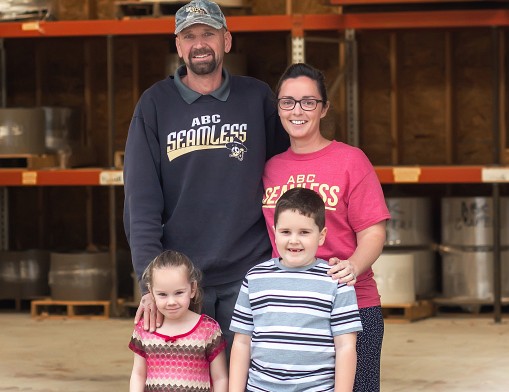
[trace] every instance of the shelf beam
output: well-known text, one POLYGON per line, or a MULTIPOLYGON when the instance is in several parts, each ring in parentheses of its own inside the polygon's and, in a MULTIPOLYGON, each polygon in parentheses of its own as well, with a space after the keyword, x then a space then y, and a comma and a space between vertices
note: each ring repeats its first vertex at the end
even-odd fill
MULTIPOLYGON (((453 166, 376 166, 375 170, 381 182, 386 184, 405 183, 427 184, 436 183, 509 183, 509 166, 453 166)), ((47 169, 37 170, 15 169, 0 169, 0 186, 123 186, 123 171, 118 169, 96 168, 79 169, 47 169)))
MULTIPOLYGON (((297 15, 233 16, 227 17, 229 29, 233 32, 291 32, 297 25, 305 31, 342 31, 348 29, 393 29, 438 28, 461 28, 505 26, 509 26, 509 10, 462 10, 460 11, 434 11, 371 13, 359 14, 319 14, 297 15)), ((120 35, 128 36, 137 35, 172 35, 174 23, 174 17, 162 17, 160 18, 146 18, 114 20, 49 21, 10 22, 0 23, 0 38, 24 38, 97 36, 120 35)))
POLYGON ((463 28, 484 27, 505 26, 509 25, 509 10, 478 10, 472 11, 468 11, 430 11, 408 12, 371 13, 361 14, 348 14, 342 15, 342 26, 355 29, 407 29, 430 28, 463 28))
MULTIPOLYGON (((96 36, 121 35, 172 35, 174 28, 174 17, 163 17, 159 18, 147 18, 116 20, 50 21, 35 21, 22 23, 18 22, 9 22, 0 24, 0 37, 10 38, 96 36)), ((342 24, 340 15, 330 14, 311 15, 278 15, 256 16, 235 16, 227 18, 229 30, 233 32, 264 32, 291 31, 296 25, 300 24, 304 30, 339 30, 342 24)))
MULTIPOLYGON (((436 3, 443 3, 445 0, 329 0, 331 5, 338 5, 342 6, 349 5, 364 5, 368 4, 373 5, 399 4, 413 4, 436 3)), ((446 0, 449 2, 463 3, 472 2, 477 2, 480 0, 446 0)))
POLYGON ((87 169, 66 169, 44 170, 5 169, 0 169, 0 186, 95 186, 123 185, 123 174, 122 170, 111 170, 99 168, 89 168, 87 169))

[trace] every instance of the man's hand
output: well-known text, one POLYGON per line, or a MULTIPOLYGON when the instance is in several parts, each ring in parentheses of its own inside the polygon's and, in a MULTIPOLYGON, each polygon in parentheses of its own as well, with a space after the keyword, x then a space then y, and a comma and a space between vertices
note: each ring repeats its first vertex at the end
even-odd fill
POLYGON ((148 293, 142 296, 140 303, 135 316, 134 323, 137 324, 142 317, 144 321, 144 329, 151 332, 154 332, 156 328, 161 327, 163 319, 163 315, 157 310, 156 305, 151 293, 148 293))
POLYGON ((353 264, 348 260, 341 260, 338 258, 334 257, 330 259, 328 263, 331 267, 327 273, 335 280, 337 280, 341 283, 345 283, 349 286, 356 284, 357 275, 354 268, 353 264))

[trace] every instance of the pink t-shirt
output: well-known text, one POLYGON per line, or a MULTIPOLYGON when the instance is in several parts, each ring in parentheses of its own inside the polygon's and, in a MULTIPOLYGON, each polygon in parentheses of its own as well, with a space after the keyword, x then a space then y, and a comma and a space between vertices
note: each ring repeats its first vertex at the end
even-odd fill
MULTIPOLYGON (((359 149, 334 140, 330 145, 316 152, 308 154, 296 154, 290 149, 274 157, 267 162, 263 178, 264 187, 263 210, 273 248, 273 255, 277 256, 273 230, 274 210, 277 200, 286 190, 296 187, 310 188, 322 196, 326 207, 326 225, 328 230, 325 242, 318 250, 317 257, 327 260, 332 257, 347 259, 352 255, 357 246, 356 233, 390 217, 378 177, 366 155, 359 149)), ((359 308, 380 305, 380 299, 371 268, 358 277, 355 286, 359 308)))

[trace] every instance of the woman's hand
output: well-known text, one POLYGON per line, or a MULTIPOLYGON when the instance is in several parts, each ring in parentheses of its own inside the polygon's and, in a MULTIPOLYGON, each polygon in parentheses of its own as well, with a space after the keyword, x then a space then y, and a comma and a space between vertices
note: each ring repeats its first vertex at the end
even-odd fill
POLYGON ((341 283, 345 283, 349 286, 354 285, 357 281, 357 275, 355 267, 349 260, 341 260, 336 257, 332 257, 328 262, 331 267, 327 273, 334 279, 339 281, 341 283))

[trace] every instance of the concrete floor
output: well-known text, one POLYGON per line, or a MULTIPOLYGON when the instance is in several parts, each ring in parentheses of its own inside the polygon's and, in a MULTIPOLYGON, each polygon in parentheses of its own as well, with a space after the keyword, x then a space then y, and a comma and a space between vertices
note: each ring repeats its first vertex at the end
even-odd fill
MULTIPOLYGON (((133 326, 131 319, 85 320, 34 320, 26 313, 0 313, 0 391, 69 392, 127 391, 133 355, 127 347, 133 326)), ((383 350, 382 377, 382 392, 419 391, 483 391, 509 391, 509 325, 506 314, 504 321, 496 325, 491 318, 449 318, 437 317, 406 324, 387 324, 383 350)))

